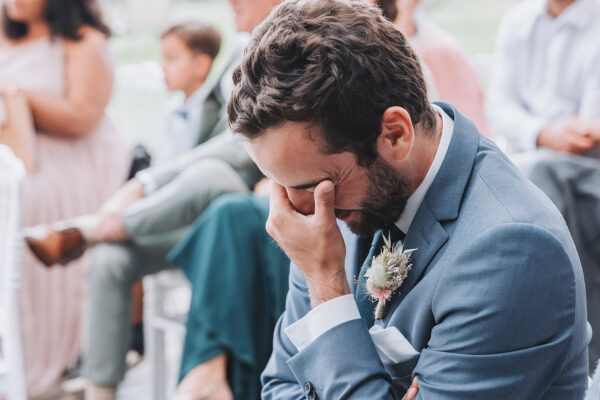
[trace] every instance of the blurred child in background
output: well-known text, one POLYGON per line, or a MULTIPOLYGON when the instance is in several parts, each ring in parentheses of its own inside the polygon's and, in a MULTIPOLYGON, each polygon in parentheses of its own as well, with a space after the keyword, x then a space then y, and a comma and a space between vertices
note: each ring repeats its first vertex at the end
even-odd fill
POLYGON ((204 85, 212 66, 213 61, 219 52, 221 41, 219 33, 212 27, 196 21, 191 21, 174 25, 167 29, 161 36, 160 43, 165 83, 168 91, 181 91, 184 96, 177 96, 171 104, 165 123, 164 135, 167 148, 165 155, 170 158, 189 150, 205 140, 199 137, 201 106, 206 98, 208 91, 204 85))

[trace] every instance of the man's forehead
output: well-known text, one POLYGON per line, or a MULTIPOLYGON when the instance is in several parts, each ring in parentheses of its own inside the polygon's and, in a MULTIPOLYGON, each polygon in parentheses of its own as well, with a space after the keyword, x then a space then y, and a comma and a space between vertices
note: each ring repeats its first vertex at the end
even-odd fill
POLYGON ((292 149, 294 153, 311 154, 314 156, 325 156, 320 150, 319 140, 321 137, 321 131, 319 127, 305 122, 300 122, 288 121, 266 129, 260 135, 255 138, 250 139, 251 146, 257 149, 268 148, 273 151, 279 150, 283 151, 292 149))
POLYGON ((337 163, 335 159, 339 157, 324 154, 307 130, 307 124, 302 123, 290 122, 268 129, 258 137, 250 139, 245 138, 245 143, 250 156, 266 177, 283 186, 298 189, 307 189, 315 186, 324 179, 330 179, 335 173, 337 163))

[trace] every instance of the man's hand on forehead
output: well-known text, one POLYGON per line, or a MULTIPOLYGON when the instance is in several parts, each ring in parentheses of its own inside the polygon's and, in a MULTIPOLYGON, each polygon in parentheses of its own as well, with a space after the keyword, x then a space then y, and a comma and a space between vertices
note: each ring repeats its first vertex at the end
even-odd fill
POLYGON ((345 250, 345 245, 335 217, 334 206, 335 190, 333 182, 325 180, 317 184, 314 190, 314 213, 310 215, 304 215, 296 211, 285 188, 275 183, 271 185, 270 200, 270 212, 266 227, 269 234, 275 239, 295 265, 299 268, 307 282, 313 307, 336 297, 350 293, 344 270, 345 250))

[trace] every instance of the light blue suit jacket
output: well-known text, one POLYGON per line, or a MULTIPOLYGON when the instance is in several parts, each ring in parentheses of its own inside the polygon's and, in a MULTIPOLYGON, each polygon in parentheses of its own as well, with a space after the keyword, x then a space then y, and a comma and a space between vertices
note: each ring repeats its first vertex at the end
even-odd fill
MULTIPOLYGON (((284 328, 306 315, 311 309, 305 280, 297 268, 292 264, 286 308, 275 329, 273 354, 262 376, 264 399, 305 399, 304 388, 323 399, 401 399, 415 374, 419 380, 419 399, 433 400, 500 399, 582 399, 587 386, 588 366, 587 348, 592 332, 587 322, 584 280, 575 247, 562 217, 549 200, 527 180, 494 144, 480 135, 473 124, 449 104, 440 105, 455 121, 453 136, 441 168, 417 213, 404 242, 404 248, 419 248, 412 256, 413 267, 400 289, 401 294, 390 301, 385 319, 378 322, 384 327, 395 326, 420 354, 396 365, 382 365, 364 320, 356 319, 331 328, 299 353, 285 334, 284 328)), ((357 256, 358 238, 343 228, 347 251, 346 273, 353 292, 362 261, 357 256)))

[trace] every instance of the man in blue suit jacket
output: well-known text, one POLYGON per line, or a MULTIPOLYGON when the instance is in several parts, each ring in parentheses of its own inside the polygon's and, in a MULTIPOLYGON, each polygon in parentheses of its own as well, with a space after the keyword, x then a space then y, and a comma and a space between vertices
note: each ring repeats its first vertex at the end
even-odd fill
POLYGON ((592 333, 586 320, 585 289, 578 256, 563 219, 548 199, 522 176, 494 144, 480 135, 472 123, 449 104, 430 105, 418 59, 395 27, 381 17, 379 10, 361 1, 331 0, 286 1, 257 29, 240 66, 234 72, 235 89, 228 105, 230 127, 245 136, 247 149, 266 176, 273 180, 268 230, 293 261, 286 309, 275 330, 273 355, 263 375, 263 397, 267 399, 400 399, 417 376, 418 393, 412 391, 406 396, 419 399, 583 399, 588 373, 587 348, 592 333), (411 256, 412 267, 403 283, 394 291, 378 319, 374 320, 373 307, 364 290, 365 274, 387 234, 404 249, 416 249, 411 256))

